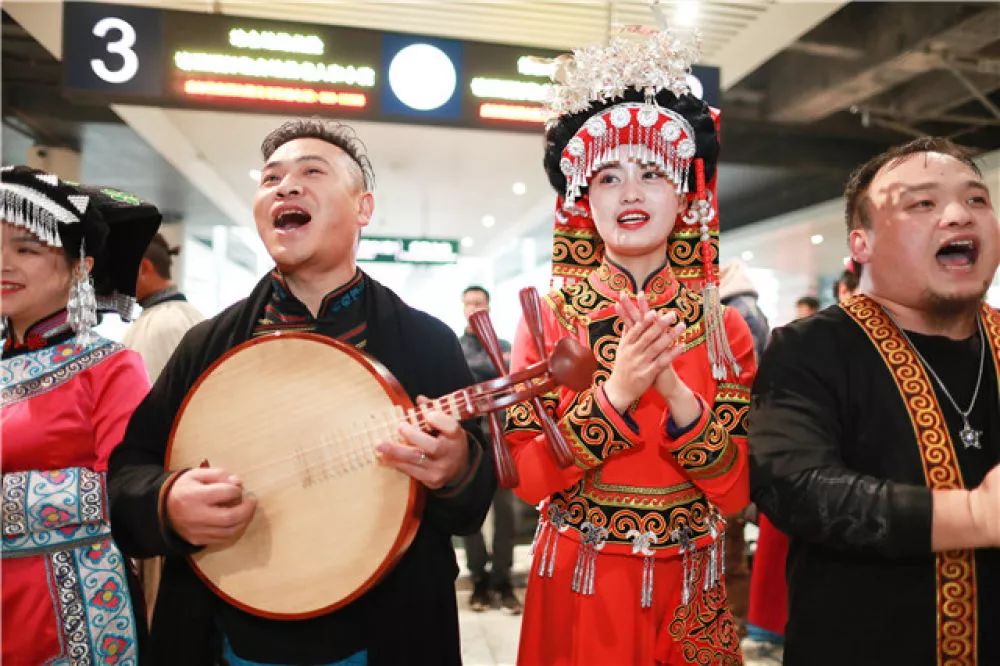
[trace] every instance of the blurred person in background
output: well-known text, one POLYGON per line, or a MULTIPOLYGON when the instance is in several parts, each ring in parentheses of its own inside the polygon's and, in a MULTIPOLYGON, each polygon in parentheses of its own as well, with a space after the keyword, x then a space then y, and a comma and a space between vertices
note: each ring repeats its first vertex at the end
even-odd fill
POLYGON ((92 332, 101 312, 115 312, 127 321, 134 306, 135 277, 142 253, 161 221, 157 209, 122 191, 78 186, 36 169, 4 166, 0 175, 0 246, 2 250, 2 310, 4 341, 0 365, 0 438, 2 444, 3 538, 2 559, 2 663, 12 665, 61 664, 148 664, 151 654, 144 643, 145 615, 139 586, 112 537, 104 480, 110 455, 122 438, 129 418, 150 387, 140 355, 92 332))
MULTIPOLYGON (((140 316, 125 332, 123 344, 141 355, 152 382, 156 381, 162 369, 188 330, 204 319, 203 315, 189 302, 172 281, 172 257, 179 253, 179 247, 170 247, 162 235, 157 233, 146 248, 141 262, 136 280, 136 296, 142 309, 140 316)), ((152 619, 162 563, 159 557, 140 561, 140 578, 146 602, 147 618, 152 619)))
MULTIPOLYGON (((520 614, 523 606, 512 588, 511 573, 513 557, 515 522, 515 499, 512 490, 498 487, 494 496, 492 506, 493 534, 491 554, 487 549, 481 530, 463 538, 468 566, 472 577, 473 589, 469 601, 472 610, 480 612, 492 606, 492 595, 496 594, 502 610, 511 614, 520 614)), ((465 359, 477 383, 496 378, 499 374, 482 345, 468 325, 460 339, 465 359)), ((463 311, 467 320, 475 311, 490 311, 490 293, 482 286, 468 286, 463 293, 463 311)), ((499 343, 505 365, 510 366, 510 342, 499 338, 499 343)), ((485 419, 481 419, 482 428, 486 429, 485 419)))
POLYGON ((758 359, 762 356, 768 340, 770 329, 767 318, 758 305, 759 294, 751 279, 747 265, 739 259, 734 259, 722 266, 720 274, 720 299, 723 304, 736 310, 748 325, 754 340, 754 349, 758 359))
MULTIPOLYGON (((770 327, 766 316, 758 305, 758 292, 752 281, 747 265, 739 259, 733 259, 723 266, 720 273, 720 299, 722 304, 735 309, 749 326, 754 342, 755 355, 759 362, 769 338, 770 327)), ((726 532, 726 580, 728 596, 733 613, 742 630, 746 623, 750 596, 750 571, 748 567, 746 542, 744 533, 747 521, 745 513, 752 517, 752 507, 748 507, 746 511, 726 517, 729 526, 726 532)))
MULTIPOLYGON (((787 586, 785 578, 785 569, 789 540, 763 513, 755 512, 758 532, 751 574, 746 631, 746 638, 741 642, 746 666, 772 666, 782 663, 785 625, 787 621, 787 586)), ((796 301, 797 320, 814 315, 819 309, 819 300, 812 296, 803 296, 796 301)))
POLYGON ((123 344, 140 353, 149 373, 151 381, 155 382, 162 369, 187 330, 204 319, 203 315, 195 308, 179 290, 172 280, 172 258, 179 253, 180 247, 170 247, 164 237, 158 233, 147 247, 140 266, 136 286, 136 295, 142 310, 141 314, 125 333, 123 344))
POLYGON ((801 319, 814 314, 820 310, 820 302, 815 296, 803 296, 796 301, 796 319, 801 319))
POLYGON ((847 266, 833 286, 833 295, 836 303, 843 303, 847 301, 859 291, 863 266, 852 259, 847 261, 847 266))

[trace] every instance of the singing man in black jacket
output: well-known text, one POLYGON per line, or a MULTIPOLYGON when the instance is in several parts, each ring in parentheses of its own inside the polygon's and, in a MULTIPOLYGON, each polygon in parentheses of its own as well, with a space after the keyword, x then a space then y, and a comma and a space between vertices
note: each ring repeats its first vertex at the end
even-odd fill
MULTIPOLYGON (((457 570, 450 538, 478 530, 496 488, 490 456, 483 454, 479 430, 471 421, 463 424, 438 411, 428 417, 438 434, 430 436, 406 424, 399 426, 406 445, 384 442, 377 447, 383 461, 423 483, 429 490, 419 531, 401 561, 378 585, 340 610, 306 621, 276 621, 253 616, 221 601, 197 578, 184 557, 204 546, 237 539, 254 514, 255 501, 226 470, 211 467, 171 474, 162 468, 172 422, 192 384, 221 354, 256 335, 284 329, 308 330, 355 345, 387 366, 411 396, 439 396, 473 383, 455 335, 443 323, 409 306, 358 268, 355 259, 360 231, 370 220, 374 204, 371 167, 352 129, 317 119, 290 121, 266 136, 262 146, 265 163, 253 205, 259 234, 277 266, 244 300, 190 330, 130 422, 124 441, 109 464, 109 488, 114 535, 125 552, 136 557, 167 555, 152 627, 153 663, 173 666, 289 664, 336 665, 456 664, 461 663, 454 582, 457 570)), ((287 390, 279 376, 258 378, 275 391, 287 390)))
POLYGON ((787 565, 789 603, 784 656, 785 666, 1000 665, 1000 417, 1000 313, 983 302, 1000 260, 1000 226, 979 167, 960 149, 948 140, 925 138, 914 141, 873 158, 854 173, 845 193, 849 243, 853 259, 864 266, 861 295, 774 331, 755 380, 749 426, 752 498, 776 526, 791 536, 787 565))

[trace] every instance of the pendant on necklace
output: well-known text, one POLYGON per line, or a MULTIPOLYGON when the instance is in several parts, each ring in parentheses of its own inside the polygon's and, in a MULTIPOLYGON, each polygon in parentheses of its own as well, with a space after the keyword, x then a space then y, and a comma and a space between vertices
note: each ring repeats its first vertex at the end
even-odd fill
POLYGON ((970 425, 967 420, 966 420, 962 429, 959 434, 964 447, 967 449, 972 448, 981 449, 980 438, 982 431, 975 430, 970 425))

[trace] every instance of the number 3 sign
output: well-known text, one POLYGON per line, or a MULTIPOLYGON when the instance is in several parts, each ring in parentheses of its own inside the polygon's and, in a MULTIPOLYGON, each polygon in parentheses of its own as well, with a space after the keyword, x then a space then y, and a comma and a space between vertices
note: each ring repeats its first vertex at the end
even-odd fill
POLYGON ((116 70, 109 69, 103 60, 94 58, 90 60, 91 67, 96 75, 106 82, 117 84, 125 83, 133 78, 139 70, 139 61, 135 52, 132 48, 136 42, 136 33, 131 24, 122 19, 115 17, 108 17, 100 20, 93 27, 93 34, 100 38, 106 38, 109 32, 116 30, 120 33, 120 38, 106 43, 106 48, 109 53, 120 55, 124 63, 116 70))
POLYGON ((65 2, 64 7, 63 56, 66 88, 72 91, 103 93, 116 97, 160 97, 163 93, 163 77, 162 14, 158 10, 133 7, 81 2, 65 2))

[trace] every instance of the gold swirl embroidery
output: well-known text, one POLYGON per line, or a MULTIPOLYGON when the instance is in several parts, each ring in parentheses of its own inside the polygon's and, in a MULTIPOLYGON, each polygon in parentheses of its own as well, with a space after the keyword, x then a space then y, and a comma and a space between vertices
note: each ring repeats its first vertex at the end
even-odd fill
POLYGON ((677 604, 668 628, 671 636, 677 644, 683 663, 704 666, 737 666, 742 663, 737 627, 729 609, 725 585, 717 585, 704 592, 702 583, 709 558, 706 550, 696 552, 692 559, 694 567, 694 597, 689 604, 677 604))
POLYGON ((700 479, 713 478, 727 472, 736 461, 736 446, 731 440, 727 429, 715 418, 710 418, 703 431, 693 438, 674 454, 677 461, 687 472, 690 477, 700 479))
POLYGON ((697 260, 696 245, 686 242, 678 242, 670 244, 669 256, 670 262, 674 265, 680 267, 685 267, 693 263, 697 260))
POLYGON ((670 287, 674 285, 673 280, 668 280, 666 275, 663 273, 659 273, 652 278, 645 286, 644 291, 648 294, 652 296, 655 301, 657 297, 667 294, 670 287))
MULTIPOLYGON (((506 417, 505 432, 511 432, 525 430, 540 432, 541 426, 533 408, 526 403, 517 403, 507 408, 506 417)), ((554 414, 556 405, 556 398, 554 394, 549 393, 541 396, 542 402, 546 409, 551 415, 554 414)))
POLYGON ((585 282, 581 282, 573 285, 565 290, 567 304, 577 316, 581 316, 582 313, 589 312, 595 309, 599 303, 604 301, 603 297, 585 282))
POLYGON ((558 424, 575 452, 577 465, 586 468, 595 466, 608 457, 630 446, 602 412, 590 389, 579 394, 576 398, 576 404, 567 411, 565 416, 558 424))
POLYGON ((571 234, 564 232, 557 232, 553 239, 553 263, 568 263, 573 264, 577 267, 585 267, 588 272, 599 263, 601 256, 598 245, 589 234, 571 234))
POLYGON ((713 410, 719 424, 723 426, 731 436, 737 436, 746 437, 748 432, 747 425, 747 421, 749 413, 749 404, 735 404, 727 402, 719 402, 718 397, 713 410))
POLYGON ((605 502, 602 497, 594 497, 588 490, 588 482, 584 480, 582 484, 553 495, 554 503, 567 509, 569 513, 567 524, 579 530, 583 522, 588 521, 609 529, 609 542, 625 545, 629 543, 628 532, 634 528, 642 532, 651 531, 656 535, 655 546, 658 550, 676 549, 679 545, 670 541, 669 534, 680 526, 688 526, 696 539, 709 534, 709 523, 713 512, 707 501, 699 492, 688 496, 685 503, 674 502, 665 508, 644 506, 639 500, 623 506, 615 506, 605 502))
MULTIPOLYGON (((841 306, 870 339, 882 357, 901 393, 913 427, 927 483, 931 489, 955 489, 964 487, 952 440, 944 421, 942 411, 924 367, 918 360, 910 346, 878 304, 867 296, 859 295, 841 306)), ((937 666, 972 666, 976 663, 977 617, 975 564, 973 550, 938 552, 935 558, 937 591, 937 666)), ((983 315, 996 369, 1000 372, 996 352, 999 329, 995 326, 995 313, 983 311, 983 315)))

